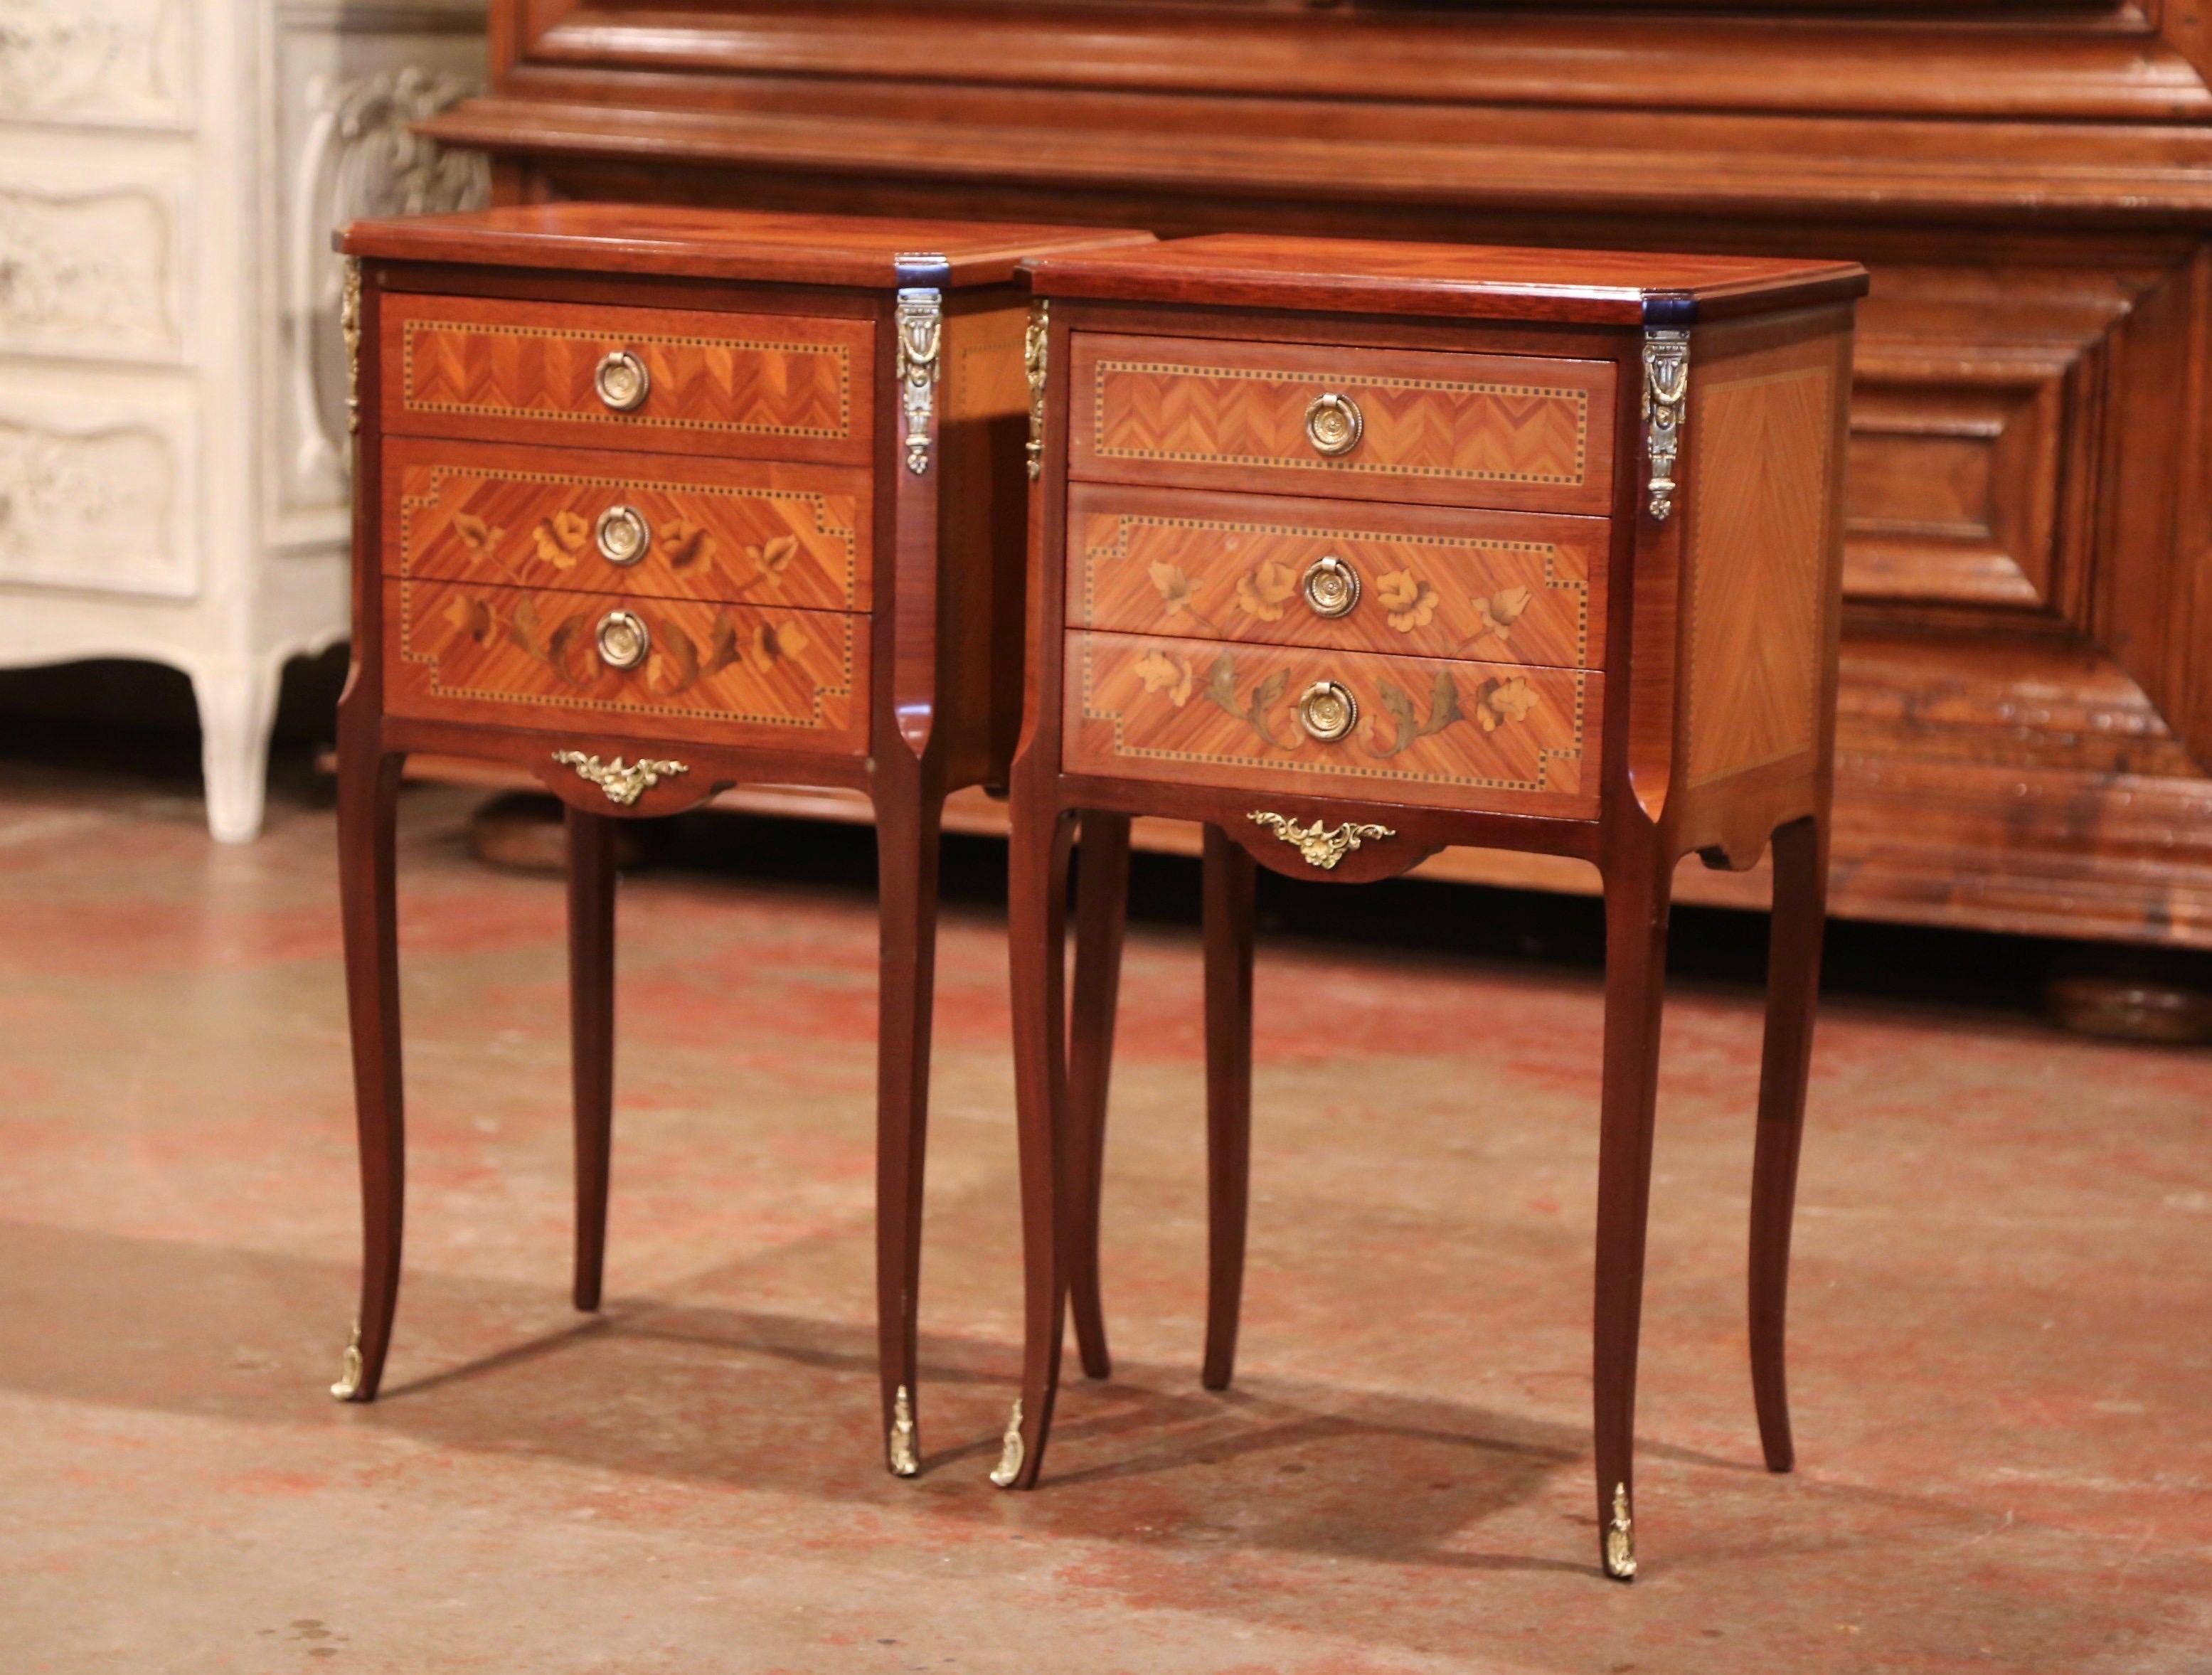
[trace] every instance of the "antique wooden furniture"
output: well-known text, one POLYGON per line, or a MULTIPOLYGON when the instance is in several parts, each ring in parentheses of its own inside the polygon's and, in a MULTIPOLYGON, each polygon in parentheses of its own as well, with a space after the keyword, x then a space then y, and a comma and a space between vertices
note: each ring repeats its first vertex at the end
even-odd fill
MULTIPOLYGON (((493 152, 495 191, 509 199, 618 196, 1111 222, 1170 234, 1231 229, 1851 258, 1874 272, 1858 340, 1847 531, 1833 903, 1845 915, 2212 946, 2212 11, 2177 0, 1407 0, 1328 6, 1248 0, 494 0, 490 94, 436 118, 432 131, 493 152)), ((1472 850, 1437 858, 1451 875, 1576 887, 1580 868, 1472 850)), ((1758 901, 1759 878, 1686 877, 1685 900, 1758 901)))
POLYGON ((1569 857, 1601 872, 1608 933, 1594 1341, 1598 1507, 1607 1573, 1633 1575, 1632 1418, 1670 881, 1680 857, 1746 869, 1773 839, 1776 908, 1753 1188, 1750 1297, 1756 1406, 1768 1465, 1790 1467, 1782 1305, 1826 883, 1852 310, 1867 277, 1856 264, 1594 254, 1230 235, 1044 258, 1030 264, 1046 351, 1032 547, 1027 711, 1012 782, 1012 950, 1028 1299, 1024 1380, 994 1482, 1034 1484, 1051 1418, 1070 1277, 1086 1366, 1106 1369, 1096 1296, 1097 1198, 1114 903, 1128 816, 1158 813, 1204 822, 1211 1264, 1205 1382, 1228 1383, 1237 1331, 1249 1156, 1253 860, 1297 877, 1350 882, 1396 876, 1448 844, 1569 857), (1078 909, 1092 977, 1078 974, 1073 1077, 1063 1058, 1062 907, 1070 825, 1081 812, 1085 862, 1110 852, 1078 909))
POLYGON ((914 1362, 940 808, 949 787, 1002 782, 1018 713, 1028 381, 1025 305, 1012 281, 1024 254, 1142 237, 1065 228, 581 206, 358 222, 349 232, 360 432, 352 665, 337 733, 341 874, 366 1224, 361 1314, 335 1395, 373 1399, 389 1344, 400 1257, 403 1140, 394 906, 393 797, 404 756, 424 750, 525 768, 568 804, 576 1184, 575 1305, 594 1309, 600 1296, 612 1103, 613 821, 679 811, 741 780, 854 789, 874 802, 882 889, 878 1104, 880 1362, 888 1463, 901 1476, 917 1471, 914 1362))

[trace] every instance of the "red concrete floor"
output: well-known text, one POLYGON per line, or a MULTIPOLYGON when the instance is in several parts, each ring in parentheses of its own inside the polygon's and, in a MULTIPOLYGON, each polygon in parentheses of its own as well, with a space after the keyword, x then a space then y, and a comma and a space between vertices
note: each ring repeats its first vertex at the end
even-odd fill
POLYGON ((986 1484, 1018 1365, 1014 1158, 1000 919, 983 901, 957 906, 945 925, 930 1186, 920 1480, 884 1474, 871 1369, 871 899, 860 885, 661 870, 625 885, 617 1160, 607 1312, 570 1313, 559 891, 466 858, 462 793, 414 791, 403 803, 403 910, 414 1168, 407 1271, 386 1400, 363 1410, 330 1401, 355 1288, 356 1205, 329 812, 292 795, 256 847, 210 847, 188 786, 9 768, 0 817, 0 1671, 191 1672, 1212 1672, 1212 1675, 1893 1671, 2212 1672, 2212 1179, 2207 1055, 2094 1045, 1993 1011, 1839 998, 1823 1022, 1804 1168, 1793 1362, 1802 1469, 1778 1479, 1759 1467, 1740 1308, 1758 1016, 1748 988, 1687 985, 1669 1011, 1646 1323, 1637 1585, 1595 1575, 1585 1404, 1599 1003, 1591 973, 1333 944, 1262 945, 1252 1267, 1238 1387, 1218 1398, 1199 1388, 1202 1251, 1198 971, 1189 931, 1154 922, 1133 936, 1110 1144, 1108 1270, 1117 1375, 1066 1389, 1045 1488, 1016 1497, 986 1484))

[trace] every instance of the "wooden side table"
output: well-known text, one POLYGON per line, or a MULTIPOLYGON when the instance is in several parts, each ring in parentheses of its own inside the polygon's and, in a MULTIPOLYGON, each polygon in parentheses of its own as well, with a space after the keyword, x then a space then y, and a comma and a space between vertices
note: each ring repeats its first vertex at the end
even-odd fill
MULTIPOLYGON (((1012 943, 1027 1296, 1024 1379, 993 1480, 1035 1484, 1053 1411, 1068 1279, 1095 1276, 1100 1072, 1086 1069, 1071 1097, 1062 1026, 1062 877, 1074 816, 1104 833, 1139 812, 1205 822, 1207 1099, 1212 1230, 1206 1383, 1225 1386, 1232 1366, 1244 1239, 1250 1073, 1252 866, 1346 883, 1395 876, 1450 843, 1571 855, 1601 870, 1608 934, 1594 1330, 1597 1503, 1606 1573, 1634 1575, 1632 1415, 1670 874, 1684 854, 1741 870, 1773 842, 1776 904, 1753 1186, 1750 1296, 1755 1398, 1768 1466, 1791 1466, 1782 1350, 1788 1245, 1822 925, 1838 649, 1844 437, 1854 306, 1867 281, 1856 265, 1406 246, 1227 235, 1033 263, 1048 371, 1036 494, 1026 722, 1012 779, 1012 943)), ((1079 1066, 1103 1057, 1104 1000, 1097 979, 1077 998, 1073 1048, 1079 1066)), ((1077 1312, 1086 1365, 1105 1370, 1096 1300, 1077 1312)), ((1110 924, 1111 901, 1085 902, 1085 919, 1110 924)))
POLYGON ((372 1400, 386 1358, 400 1266, 403 1132, 394 907, 393 798, 409 751, 481 757, 525 767, 567 804, 576 1179, 575 1306, 600 1300, 612 1106, 614 821, 682 811, 740 780, 859 789, 873 799, 881 859, 878 1267, 883 1416, 890 1470, 917 1472, 915 1354, 940 805, 950 789, 1002 783, 1018 717, 1030 349, 1018 262, 1051 249, 1150 240, 1140 233, 574 203, 358 223, 343 236, 359 454, 352 664, 338 731, 341 874, 366 1228, 361 1313, 335 1396, 372 1400))

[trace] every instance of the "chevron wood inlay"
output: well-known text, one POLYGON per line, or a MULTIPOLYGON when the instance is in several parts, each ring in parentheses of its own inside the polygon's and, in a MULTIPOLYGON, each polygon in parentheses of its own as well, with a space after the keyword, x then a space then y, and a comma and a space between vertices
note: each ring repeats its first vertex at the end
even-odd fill
POLYGON ((859 755, 866 750, 867 710, 860 616, 390 578, 383 581, 387 710, 403 715, 556 730, 564 725, 618 729, 635 739, 767 744, 859 755), (652 648, 642 665, 627 671, 608 668, 595 646, 598 624, 613 609, 631 612, 644 622, 652 648))
POLYGON ((1602 667, 1606 524, 1591 519, 1214 495, 1083 483, 1070 486, 1067 620, 1071 626, 1285 645, 1571 667, 1602 667), (1301 578, 1323 557, 1333 557, 1358 578, 1358 602, 1342 616, 1321 616, 1301 591, 1301 578))
POLYGON ((1603 676, 1594 672, 1489 663, 1239 646, 1200 640, 1091 632, 1069 632, 1063 749, 1069 773, 1361 798, 1462 809, 1581 816, 1595 812, 1603 676), (1310 737, 1297 717, 1299 697, 1311 683, 1326 679, 1351 691, 1360 719, 1351 735, 1328 743, 1310 737))
POLYGON ((696 453, 708 441, 716 453, 866 464, 870 452, 872 337, 867 323, 857 319, 529 303, 459 297, 397 298, 386 314, 383 372, 386 434, 547 441, 696 453), (625 349, 641 360, 650 379, 647 397, 634 410, 617 411, 600 400, 592 379, 602 356, 625 349))
POLYGON ((1097 480, 1255 488, 1356 497, 1601 513, 1607 510, 1612 474, 1612 363, 1482 355, 1139 337, 1085 332, 1073 337, 1070 476, 1097 480), (1308 404, 1327 391, 1355 404, 1364 422, 1357 445, 1334 458, 1320 452, 1305 432, 1308 404))
POLYGON ((1694 786, 1811 750, 1817 740, 1820 689, 1823 587, 1830 518, 1828 452, 1839 376, 1832 344, 1815 342, 1746 357, 1739 368, 1715 371, 1699 389, 1693 369, 1692 434, 1694 476, 1686 542, 1691 641, 1688 691, 1688 784, 1694 786))
POLYGON ((768 462, 667 460, 615 452, 593 453, 395 439, 386 446, 386 574, 408 577, 835 610, 868 610, 872 481, 866 473, 840 468, 768 462), (620 506, 636 512, 647 532, 643 556, 624 566, 608 561, 593 534, 601 514, 620 506))

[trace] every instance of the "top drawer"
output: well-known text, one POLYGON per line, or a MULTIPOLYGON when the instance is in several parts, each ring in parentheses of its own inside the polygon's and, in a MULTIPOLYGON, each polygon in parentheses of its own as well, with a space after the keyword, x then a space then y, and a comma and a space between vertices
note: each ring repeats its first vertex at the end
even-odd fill
POLYGON ((1072 340, 1070 475, 1082 478, 1529 510, 1603 513, 1610 510, 1613 469, 1614 367, 1607 361, 1079 333, 1072 340))
POLYGON ((831 463, 870 462, 872 328, 866 320, 542 303, 392 293, 385 305, 381 368, 384 428, 387 434, 556 443, 831 463))

